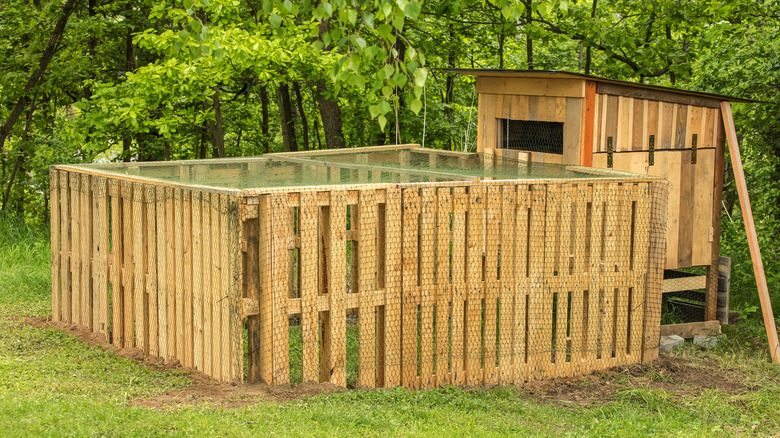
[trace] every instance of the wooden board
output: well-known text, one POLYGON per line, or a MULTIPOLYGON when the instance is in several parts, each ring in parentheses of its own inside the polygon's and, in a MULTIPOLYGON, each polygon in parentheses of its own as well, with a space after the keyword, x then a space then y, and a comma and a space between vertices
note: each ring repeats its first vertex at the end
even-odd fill
POLYGON ((61 251, 60 244, 60 205, 59 176, 57 170, 50 169, 49 188, 50 222, 51 256, 51 307, 52 321, 61 321, 61 291, 60 287, 61 281, 60 271, 61 267, 60 260, 60 255, 61 251))

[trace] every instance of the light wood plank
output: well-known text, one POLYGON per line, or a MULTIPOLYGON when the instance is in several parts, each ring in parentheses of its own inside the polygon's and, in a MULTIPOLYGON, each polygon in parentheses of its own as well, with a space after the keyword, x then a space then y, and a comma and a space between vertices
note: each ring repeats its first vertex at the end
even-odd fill
POLYGON ((375 387, 376 381, 376 322, 374 298, 373 291, 377 289, 376 274, 376 249, 377 207, 374 190, 361 190, 359 194, 359 205, 357 213, 359 217, 358 224, 359 244, 358 248, 359 252, 358 260, 359 266, 358 284, 359 304, 359 361, 358 386, 365 388, 375 387))
POLYGON ((403 211, 402 222, 403 226, 402 307, 402 386, 411 389, 417 389, 418 345, 418 310, 417 297, 419 293, 418 281, 419 233, 420 196, 416 188, 402 190, 403 204, 403 211))
POLYGON ((430 388, 435 386, 434 375, 434 311, 436 263, 436 187, 424 187, 421 191, 420 240, 420 251, 419 269, 421 278, 419 278, 418 302, 420 303, 420 344, 419 348, 420 354, 420 388, 430 388))
POLYGON ((301 192, 300 221, 301 253, 301 292, 302 310, 301 319, 302 341, 302 382, 317 382, 319 375, 318 342, 319 311, 317 311, 318 251, 318 210, 315 193, 311 192, 301 192))
POLYGON ((466 326, 465 318, 466 276, 467 227, 468 195, 464 187, 454 187, 452 247, 452 287, 451 370, 453 385, 466 385, 466 367, 465 332, 466 326))
POLYGON ((143 210, 143 188, 141 184, 135 183, 132 187, 133 242, 134 303, 136 347, 144 351, 145 354, 149 354, 149 349, 148 340, 149 338, 147 314, 148 316, 148 302, 146 298, 145 283, 145 254, 144 247, 145 243, 144 234, 145 226, 143 210))
POLYGON ((467 276, 465 322, 466 376, 466 384, 471 386, 481 384, 483 379, 481 357, 483 349, 482 340, 482 298, 484 290, 482 257, 484 241, 483 241, 485 201, 485 187, 481 185, 471 185, 469 189, 469 197, 467 221, 467 235, 466 264, 467 276))
POLYGON ((147 253, 146 258, 146 293, 148 304, 148 322, 149 334, 148 338, 149 354, 152 356, 159 356, 158 305, 157 278, 157 259, 156 255, 157 241, 156 195, 154 186, 147 184, 144 188, 144 206, 146 214, 146 249, 147 253))
POLYGON ((50 168, 49 187, 50 227, 51 251, 51 307, 52 321, 61 321, 61 306, 60 301, 61 297, 60 282, 61 284, 60 247, 60 207, 59 184, 59 175, 57 170, 50 168))
POLYGON ((159 358, 169 358, 168 341, 168 278, 167 269, 168 265, 167 260, 168 254, 167 250, 168 238, 167 216, 165 210, 167 206, 166 199, 166 189, 161 186, 157 186, 156 191, 156 204, 155 204, 157 239, 156 255, 157 267, 157 295, 159 358))
POLYGON ((330 357, 330 382, 339 386, 346 386, 346 310, 345 306, 346 282, 345 276, 346 272, 346 194, 343 190, 332 190, 331 195, 330 218, 329 222, 330 230, 330 257, 328 269, 329 287, 328 291, 330 302, 330 338, 331 342, 330 357))
POLYGON ((211 235, 211 297, 210 301, 211 313, 211 357, 212 377, 219 380, 223 379, 224 374, 222 357, 226 353, 222 333, 222 309, 221 304, 225 294, 224 284, 222 278, 225 273, 222 272, 222 253, 225 249, 221 231, 223 217, 220 213, 220 199, 218 194, 212 193, 210 197, 211 235))
POLYGON ((436 336, 436 367, 435 371, 436 385, 441 386, 450 383, 448 376, 450 357, 450 345, 449 330, 451 318, 450 304, 451 298, 450 253, 452 232, 451 227, 452 198, 449 188, 438 188, 437 192, 436 257, 436 336))
POLYGON ((134 300, 135 296, 134 269, 134 259, 133 212, 132 183, 124 180, 121 184, 122 210, 122 235, 123 241, 122 245, 123 255, 122 271, 124 274, 122 279, 123 285, 122 289, 123 315, 123 344, 125 348, 131 348, 135 346, 134 327, 134 300))
POLYGON ((60 320, 67 323, 71 323, 71 306, 70 302, 71 286, 70 266, 71 262, 70 253, 70 195, 69 190, 68 173, 64 171, 59 171, 60 215, 60 233, 61 237, 60 254, 61 297, 60 302, 60 320))

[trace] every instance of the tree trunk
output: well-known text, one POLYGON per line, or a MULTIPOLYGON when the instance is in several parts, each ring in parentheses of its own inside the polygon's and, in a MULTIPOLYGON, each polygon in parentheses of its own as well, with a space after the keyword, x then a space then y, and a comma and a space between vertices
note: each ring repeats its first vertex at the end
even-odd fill
POLYGON ((221 110, 221 106, 219 97, 219 93, 216 87, 214 87, 214 93, 212 96, 212 106, 215 116, 215 120, 208 122, 209 131, 213 148, 213 156, 221 158, 225 158, 226 156, 224 141, 224 135, 221 110))
POLYGON ((6 140, 15 124, 29 102, 29 95, 32 89, 37 86, 40 80, 53 57, 64 31, 69 18, 72 13, 81 0, 67 0, 62 8, 60 16, 50 37, 48 44, 44 50, 38 65, 28 80, 23 91, 21 96, 0 129, 0 150, 2 150, 6 140))
POLYGON ((260 86, 260 92, 262 111, 262 135, 263 153, 268 153, 270 140, 269 135, 269 100, 267 91, 265 86, 260 86))
POLYGON ((317 99, 319 104, 320 114, 323 126, 327 149, 333 149, 344 148, 345 144, 342 131, 342 121, 340 108, 334 100, 327 99, 324 94, 325 84, 325 80, 318 80, 316 84, 317 99))
MULTIPOLYGON (((317 143, 317 149, 322 149, 322 145, 321 138, 319 130, 319 126, 318 119, 315 114, 319 112, 318 104, 317 103, 317 99, 312 99, 314 107, 315 117, 313 117, 314 130, 317 143)), ((313 97, 316 93, 312 92, 313 97)))
POLYGON ((207 159, 207 149, 206 145, 208 141, 208 134, 209 136, 208 126, 206 121, 204 121, 200 128, 200 133, 199 148, 197 152, 197 157, 200 159, 207 159))
POLYGON ((294 121, 290 99, 289 88, 288 84, 283 84, 276 90, 277 101, 282 129, 284 152, 298 151, 294 121))
POLYGON ((304 110, 303 103, 302 94, 298 82, 294 82, 293 87, 296 98, 297 111, 298 111, 301 121, 303 141, 303 150, 309 150, 309 140, 308 123, 306 115, 304 110))
MULTIPOLYGON (((591 48, 589 45, 586 49, 585 63, 584 72, 586 74, 590 74, 592 57, 591 52, 591 48)), ((591 17, 591 24, 596 17, 597 4, 598 0, 593 0, 592 4, 591 17)))

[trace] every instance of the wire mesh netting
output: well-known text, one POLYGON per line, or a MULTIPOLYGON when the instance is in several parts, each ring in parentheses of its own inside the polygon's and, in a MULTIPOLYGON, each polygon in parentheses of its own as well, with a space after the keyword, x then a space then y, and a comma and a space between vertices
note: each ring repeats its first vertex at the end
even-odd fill
POLYGON ((178 361, 221 380, 245 380, 279 384, 298 381, 328 381, 342 386, 427 388, 440 385, 515 384, 542 378, 579 374, 655 358, 660 328, 667 185, 661 179, 578 167, 507 161, 488 156, 405 149, 384 149, 369 152, 303 155, 289 154, 244 160, 57 167, 52 174, 52 251, 52 317, 91 328, 121 347, 138 347, 150 355, 178 361))

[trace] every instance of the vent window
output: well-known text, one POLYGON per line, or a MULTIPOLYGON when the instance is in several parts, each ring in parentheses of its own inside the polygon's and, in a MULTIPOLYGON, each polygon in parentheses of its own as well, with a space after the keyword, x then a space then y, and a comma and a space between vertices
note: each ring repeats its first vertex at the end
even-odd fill
POLYGON ((504 119, 498 119, 498 148, 510 149, 523 151, 556 154, 563 155, 563 123, 559 122, 532 121, 504 119))

